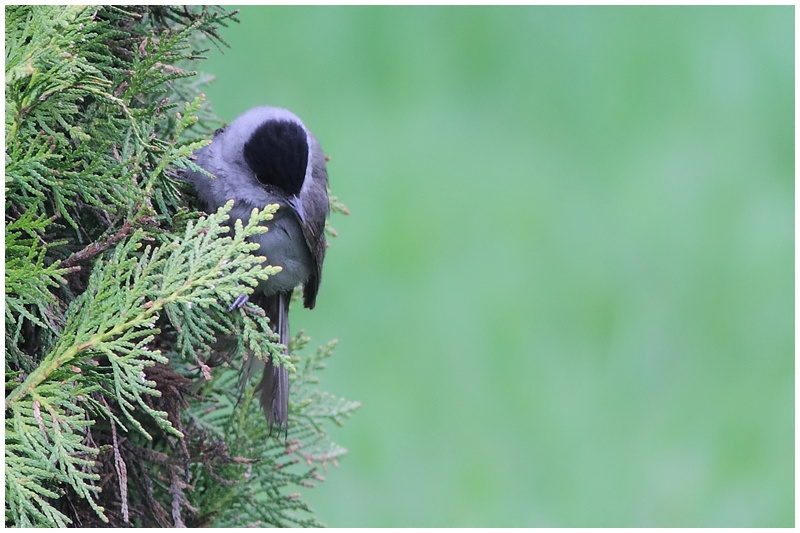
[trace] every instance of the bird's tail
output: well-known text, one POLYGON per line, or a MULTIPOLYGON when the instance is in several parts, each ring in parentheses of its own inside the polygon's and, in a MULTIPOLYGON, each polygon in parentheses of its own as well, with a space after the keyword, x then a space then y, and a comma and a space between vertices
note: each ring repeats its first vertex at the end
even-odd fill
MULTIPOLYGON (((263 377, 257 388, 261 406, 271 430, 276 425, 279 431, 288 432, 288 397, 289 383, 288 370, 283 366, 274 364, 271 357, 266 363, 263 372, 263 377)), ((279 342, 285 346, 288 352, 289 336, 289 327, 288 318, 291 293, 281 293, 265 299, 262 304, 273 329, 279 336, 279 342)))

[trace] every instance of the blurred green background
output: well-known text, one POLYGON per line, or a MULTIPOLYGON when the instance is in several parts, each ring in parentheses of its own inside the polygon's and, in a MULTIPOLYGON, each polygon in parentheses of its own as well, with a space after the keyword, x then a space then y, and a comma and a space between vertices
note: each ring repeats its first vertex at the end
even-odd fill
POLYGON ((794 7, 249 7, 241 8, 240 21, 222 32, 233 48, 212 52, 199 68, 218 77, 206 91, 218 116, 229 121, 252 106, 270 104, 293 109, 318 137, 328 155, 332 189, 353 212, 331 220, 341 236, 331 241, 316 310, 293 310, 292 329, 304 328, 315 344, 341 339, 320 386, 364 405, 332 438, 351 451, 307 497, 321 520, 331 526, 786 526, 794 525, 794 7))

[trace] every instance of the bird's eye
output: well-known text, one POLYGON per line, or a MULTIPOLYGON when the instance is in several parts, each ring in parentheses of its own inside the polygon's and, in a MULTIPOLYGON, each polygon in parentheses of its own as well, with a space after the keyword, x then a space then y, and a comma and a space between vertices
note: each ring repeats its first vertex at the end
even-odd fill
POLYGON ((227 127, 221 127, 217 129, 216 129, 214 133, 214 135, 215 137, 224 132, 226 128, 227 127))

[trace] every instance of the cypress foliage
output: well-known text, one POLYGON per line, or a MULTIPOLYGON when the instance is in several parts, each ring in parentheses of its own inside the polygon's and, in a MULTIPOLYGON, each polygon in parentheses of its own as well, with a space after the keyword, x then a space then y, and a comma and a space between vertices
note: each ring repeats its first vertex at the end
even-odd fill
MULTIPOLYGON (((5 489, 7 526, 169 526, 320 525, 296 490, 322 480, 319 470, 346 452, 326 435, 326 420, 340 425, 359 405, 318 390, 316 377, 335 346, 333 342, 300 358, 310 340, 300 334, 291 341, 291 356, 282 355, 263 313, 254 306, 228 314, 227 305, 239 294, 274 272, 245 239, 266 229, 258 224, 272 216, 274 205, 255 212, 247 226, 237 223, 233 234, 225 224, 230 205, 206 216, 198 211, 190 188, 180 180, 180 169, 195 168, 190 155, 206 143, 218 122, 198 88, 208 80, 189 69, 210 46, 225 45, 217 30, 235 20, 235 14, 213 7, 10 6, 6 8, 5 369, 5 489), (289 367, 292 381, 289 434, 271 436, 249 383, 240 394, 238 368, 245 357, 274 357, 289 367)), ((334 211, 346 211, 334 200, 334 211)))

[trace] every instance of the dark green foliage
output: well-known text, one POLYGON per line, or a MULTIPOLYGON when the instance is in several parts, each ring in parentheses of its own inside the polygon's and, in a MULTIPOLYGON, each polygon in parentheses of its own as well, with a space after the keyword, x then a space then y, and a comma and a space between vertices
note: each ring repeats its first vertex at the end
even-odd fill
MULTIPOLYGON (((345 451, 330 442, 321 424, 327 419, 339 424, 359 405, 317 391, 315 374, 333 345, 304 357, 282 355, 262 311, 254 306, 228 314, 227 304, 275 270, 253 254, 246 237, 263 232, 275 206, 255 212, 245 228, 238 221, 232 234, 227 225, 229 205, 206 217, 187 207, 194 200, 178 174, 218 124, 198 88, 203 79, 187 68, 212 44, 223 43, 216 31, 235 15, 215 8, 59 6, 12 6, 6 8, 6 287, 5 342, 6 524, 10 526, 177 525, 319 525, 290 486, 307 486, 320 478, 316 465, 333 461, 345 451), (271 435, 260 409, 249 401, 254 383, 246 387, 240 404, 239 368, 245 355, 261 358, 274 357, 294 370, 289 435, 271 435)), ((308 339, 295 339, 292 352, 302 351, 308 339)))

